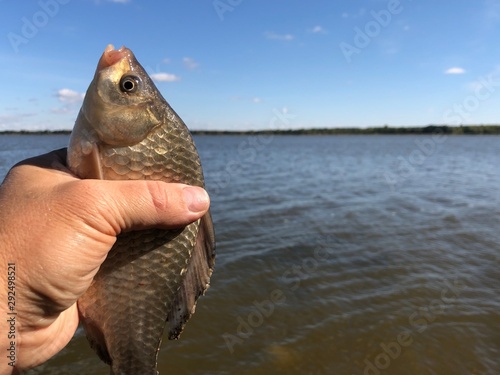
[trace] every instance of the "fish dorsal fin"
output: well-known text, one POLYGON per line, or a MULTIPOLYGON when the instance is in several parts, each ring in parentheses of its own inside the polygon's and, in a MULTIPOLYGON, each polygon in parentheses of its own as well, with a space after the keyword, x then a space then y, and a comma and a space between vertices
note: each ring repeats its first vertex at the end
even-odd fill
POLYGON ((185 324, 194 312, 197 299, 207 290, 214 265, 215 257, 215 239, 212 220, 209 212, 201 218, 195 246, 183 281, 172 306, 172 308, 167 317, 168 327, 168 339, 177 339, 184 328, 185 324))

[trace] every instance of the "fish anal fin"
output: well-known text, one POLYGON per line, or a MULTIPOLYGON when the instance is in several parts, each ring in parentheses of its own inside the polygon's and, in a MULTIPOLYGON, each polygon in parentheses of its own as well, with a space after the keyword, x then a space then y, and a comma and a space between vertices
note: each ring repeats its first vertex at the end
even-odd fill
POLYGON ((194 249, 183 280, 173 304, 172 309, 167 316, 168 328, 168 339, 177 339, 183 330, 186 323, 194 312, 197 300, 199 296, 203 295, 209 286, 210 277, 212 273, 215 261, 215 240, 212 220, 209 212, 200 219, 199 228, 194 249))
POLYGON ((97 325, 93 324, 89 319, 87 319, 80 314, 80 320, 84 320, 84 329, 88 340, 91 347, 98 355, 101 360, 107 364, 111 366, 112 361, 108 352, 103 332, 99 329, 97 325))

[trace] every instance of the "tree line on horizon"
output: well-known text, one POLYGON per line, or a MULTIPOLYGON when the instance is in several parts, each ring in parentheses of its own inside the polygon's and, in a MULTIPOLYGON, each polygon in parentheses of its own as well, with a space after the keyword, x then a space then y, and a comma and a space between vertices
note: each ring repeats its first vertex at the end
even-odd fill
POLYGON ((432 125, 421 127, 393 127, 389 126, 361 128, 322 128, 273 130, 227 131, 200 130, 191 132, 194 134, 201 135, 263 135, 267 134, 286 135, 385 135, 438 134, 461 135, 500 135, 500 125, 468 125, 462 126, 432 125))
MULTIPOLYGON (((254 130, 243 130, 239 131, 225 130, 191 130, 194 135, 290 135, 398 135, 437 134, 460 135, 500 135, 500 125, 462 125, 458 126, 438 125, 430 125, 422 127, 392 127, 386 125, 382 127, 354 128, 317 128, 254 130)), ((40 131, 18 130, 3 130, 0 134, 25 134, 29 135, 70 134, 71 130, 44 130, 40 131)))

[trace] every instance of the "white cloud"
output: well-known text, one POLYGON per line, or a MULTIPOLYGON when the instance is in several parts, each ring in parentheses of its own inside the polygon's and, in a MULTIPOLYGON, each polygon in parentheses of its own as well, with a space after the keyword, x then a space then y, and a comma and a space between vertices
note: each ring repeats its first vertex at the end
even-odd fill
POLYGON ((255 104, 259 104, 265 102, 263 101, 265 100, 260 97, 254 96, 256 97, 251 97, 238 95, 234 95, 230 97, 230 101, 241 102, 249 103, 250 102, 255 104))
POLYGON ((465 69, 458 67, 453 67, 448 69, 443 73, 447 74, 454 75, 460 74, 464 74, 466 72, 465 69))
POLYGON ((347 19, 356 19, 364 17, 367 12, 366 8, 361 8, 356 11, 358 12, 353 12, 349 13, 347 12, 343 12, 341 15, 342 18, 347 19))
POLYGON ((81 93, 71 89, 64 88, 57 91, 55 95, 60 103, 65 103, 60 107, 52 108, 49 112, 56 114, 72 114, 77 113, 77 109, 81 104, 85 96, 85 93, 81 93))
POLYGON ((59 90, 58 91, 56 95, 56 96, 60 102, 66 103, 75 104, 81 103, 85 95, 85 93, 80 93, 70 89, 64 88, 59 90))
POLYGON ((271 32, 267 32, 264 34, 267 39, 276 40, 286 41, 290 41, 294 39, 294 36, 290 34, 278 34, 271 32))
MULTIPOLYGON (((125 4, 129 3, 133 0, 93 0, 94 4, 98 6, 99 6, 104 3, 108 3, 125 4)), ((0 0, 1 3, 2 0, 0 0)))
POLYGON ((318 25, 309 30, 310 32, 318 34, 325 34, 328 32, 321 26, 318 25))
POLYGON ((180 77, 174 74, 164 73, 161 72, 157 73, 151 74, 151 78, 156 81, 159 82, 172 82, 179 81, 180 79, 180 77))
POLYGON ((400 43, 397 39, 387 38, 377 38, 376 42, 375 43, 383 54, 388 55, 392 55, 397 54, 400 50, 400 43))
POLYGON ((33 113, 16 113, 18 114, 6 115, 0 114, 0 130, 4 130, 21 129, 27 123, 26 118, 32 118, 36 115, 33 113))
POLYGON ((77 113, 75 109, 70 107, 71 106, 62 106, 64 107, 56 108, 52 108, 50 111, 55 114, 75 114, 77 113))
POLYGON ((193 59, 188 57, 184 57, 183 60, 183 62, 186 68, 192 70, 197 68, 198 66, 199 68, 199 63, 198 63, 193 59))

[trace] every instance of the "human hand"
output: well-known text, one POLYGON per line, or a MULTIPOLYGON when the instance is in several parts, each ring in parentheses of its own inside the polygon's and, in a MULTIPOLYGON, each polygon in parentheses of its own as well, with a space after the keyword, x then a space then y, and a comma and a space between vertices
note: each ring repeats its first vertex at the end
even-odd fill
POLYGON ((209 197, 202 188, 156 181, 119 181, 81 180, 72 175, 66 167, 66 150, 63 149, 21 162, 10 171, 0 188, 0 308, 0 347, 4 355, 15 342, 15 367, 5 365, 5 355, 0 363, 0 375, 9 374, 41 364, 61 350, 71 339, 78 325, 77 299, 85 292, 115 241, 118 234, 125 231, 156 227, 165 229, 184 226, 202 217, 209 209, 209 197), (15 315, 9 315, 7 276, 8 263, 15 263, 15 315), (15 339, 8 339, 7 333, 13 330, 7 319, 15 316, 15 339))

